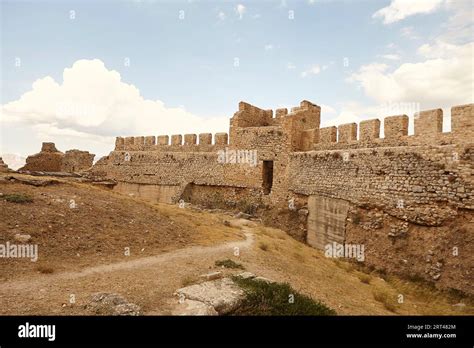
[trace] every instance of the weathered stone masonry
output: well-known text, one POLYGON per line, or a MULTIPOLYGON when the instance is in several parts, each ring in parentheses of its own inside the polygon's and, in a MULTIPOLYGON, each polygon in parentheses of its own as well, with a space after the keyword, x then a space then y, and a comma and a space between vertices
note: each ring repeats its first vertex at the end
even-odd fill
POLYGON ((435 280, 440 287, 451 287, 473 293, 471 269, 474 263, 469 251, 473 249, 473 166, 474 104, 456 106, 451 109, 451 133, 442 133, 442 109, 423 111, 415 115, 415 134, 408 135, 408 115, 384 117, 384 138, 380 134, 381 121, 377 119, 320 129, 320 107, 305 100, 289 112, 285 109, 263 110, 242 101, 230 122, 229 136, 224 133, 216 134, 212 143, 212 134, 133 137, 117 137, 115 149, 93 167, 92 174, 117 181, 116 190, 135 194, 156 202, 174 203, 181 199, 195 203, 247 210, 260 215, 265 222, 279 226, 296 238, 319 248, 332 241, 366 244, 366 265, 398 273, 414 273, 429 280, 435 280), (257 150, 257 166, 240 163, 220 163, 218 152, 235 150, 257 150), (425 269, 425 256, 431 252, 438 258, 433 269, 425 269), (456 246, 462 257, 454 258, 451 252, 456 246))
POLYGON ((66 151, 66 153, 63 153, 57 150, 54 143, 44 142, 42 146, 41 152, 27 157, 25 166, 19 169, 22 171, 32 171, 55 172, 70 172, 68 173, 84 171, 91 168, 92 166, 95 155, 85 151, 76 150, 76 149, 66 151))

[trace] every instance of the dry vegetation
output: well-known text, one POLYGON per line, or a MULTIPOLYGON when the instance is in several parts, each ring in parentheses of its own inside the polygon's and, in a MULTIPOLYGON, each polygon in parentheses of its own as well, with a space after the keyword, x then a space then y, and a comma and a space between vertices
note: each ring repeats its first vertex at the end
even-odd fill
POLYGON ((473 301, 459 294, 440 292, 423 283, 404 280, 367 271, 357 264, 324 257, 323 253, 295 240, 282 231, 253 223, 242 229, 234 218, 224 214, 211 214, 204 211, 161 204, 152 205, 131 197, 125 196, 84 184, 64 182, 53 186, 37 187, 15 183, 0 182, 0 193, 26 195, 32 198, 32 202, 24 204, 0 200, 0 208, 4 217, 0 223, 0 243, 11 240, 17 232, 31 234, 33 243, 39 244, 40 260, 34 264, 28 260, 0 259, 0 277, 4 278, 0 286, 0 306, 2 314, 90 314, 84 309, 91 294, 99 291, 119 293, 142 308, 144 314, 169 314, 176 301, 172 294, 176 289, 199 281, 198 275, 218 270, 230 276, 244 270, 286 284, 303 296, 320 301, 341 315, 474 314, 473 301), (254 234, 254 242, 235 256, 233 248, 224 246, 231 241, 243 241, 245 231, 254 234), (105 265, 96 272, 82 274, 79 270, 88 270, 99 265, 105 265), (129 246, 133 252, 129 258, 123 256, 123 246, 129 246), (67 301, 71 293, 76 294, 77 303, 70 305, 67 301), (73 198, 79 207, 71 210, 66 203, 73 198), (182 250, 180 257, 158 258, 182 250), (134 260, 144 262, 127 267, 134 260), (403 303, 399 303, 399 295, 403 295, 403 303), (453 306, 461 302, 466 306, 453 306), (211 249, 224 244, 221 249, 211 249))
MULTIPOLYGON (((296 241, 280 230, 260 226, 255 229, 257 236, 256 255, 251 258, 250 264, 258 264, 260 269, 265 269, 264 276, 278 281, 290 283, 297 290, 314 298, 321 299, 331 308, 335 308, 338 314, 369 314, 392 315, 396 314, 405 315, 461 315, 474 313, 474 302, 472 298, 440 291, 424 283, 405 280, 392 276, 387 276, 368 271, 356 263, 348 262, 338 259, 327 259, 323 253, 306 245, 296 241), (267 245, 268 249, 264 251, 259 250, 262 244, 267 245), (399 303, 399 295, 403 295, 403 303, 399 303), (466 306, 453 306, 463 302, 466 306)), ((253 267, 249 266, 248 270, 253 272, 253 267)))
POLYGON ((129 260, 192 245, 208 245, 216 242, 241 238, 238 231, 234 228, 222 226, 221 217, 215 216, 202 220, 200 213, 159 204, 152 205, 136 199, 88 185, 60 180, 59 184, 38 187, 2 180, 0 184, 0 191, 4 199, 0 199, 0 208, 2 215, 0 222, 0 243, 13 242, 15 234, 26 234, 31 236, 31 244, 37 244, 40 257, 36 263, 26 259, 0 258, 0 279, 8 279, 33 272, 48 273, 59 272, 122 260, 126 256, 129 260), (75 202, 76 208, 70 208, 71 199, 75 202), (129 256, 125 255, 126 249, 130 251, 129 256))

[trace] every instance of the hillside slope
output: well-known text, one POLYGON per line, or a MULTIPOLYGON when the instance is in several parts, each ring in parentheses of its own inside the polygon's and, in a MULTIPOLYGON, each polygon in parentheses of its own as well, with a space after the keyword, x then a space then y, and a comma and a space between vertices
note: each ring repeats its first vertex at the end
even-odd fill
MULTIPOLYGON (((171 314, 178 300, 173 294, 180 287, 202 281, 198 275, 220 270, 226 276, 243 270, 218 267, 215 261, 231 260, 241 265, 247 271, 280 282, 288 282, 295 290, 323 302, 341 315, 446 314, 474 314, 472 299, 440 292, 421 284, 365 272, 353 264, 325 257, 323 253, 293 239, 281 230, 265 227, 258 223, 236 218, 224 212, 208 212, 189 206, 183 207, 148 203, 86 184, 56 179, 33 179, 51 181, 45 186, 34 186, 8 180, 0 181, 2 219, 0 223, 0 244, 14 241, 17 234, 28 234, 32 237, 28 243, 38 244, 39 257, 37 262, 15 258, 0 258, 0 314, 35 314, 80 315, 95 314, 88 306, 94 293, 101 292, 120 294, 140 307, 143 315, 171 314), (17 203, 8 198, 13 194, 22 197, 31 197, 31 202, 17 203), (130 248, 130 256, 125 255, 124 248, 130 248), (70 207, 70 199, 74 199, 75 207, 70 207)), ((20 180, 32 180, 27 177, 15 175, 20 180)))

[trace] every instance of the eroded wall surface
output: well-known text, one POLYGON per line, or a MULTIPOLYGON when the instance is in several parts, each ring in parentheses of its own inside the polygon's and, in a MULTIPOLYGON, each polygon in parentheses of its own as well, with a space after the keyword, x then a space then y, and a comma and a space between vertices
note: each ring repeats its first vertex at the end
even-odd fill
POLYGON ((289 112, 285 109, 263 110, 243 102, 230 121, 229 133, 161 136, 118 137, 113 151, 92 168, 91 175, 117 181, 116 189, 126 193, 135 193, 150 200, 177 203, 180 199, 209 206, 220 206, 252 209, 265 222, 284 229, 297 239, 319 248, 330 242, 365 244, 366 265, 403 275, 414 269, 418 277, 437 282, 440 287, 450 287, 469 292, 474 291, 465 284, 474 283, 472 258, 466 257, 445 261, 435 260, 428 270, 421 266, 423 256, 430 251, 446 258, 449 251, 456 247, 466 255, 468 247, 472 248, 473 226, 465 221, 472 220, 474 208, 474 104, 456 106, 451 109, 451 132, 442 133, 442 109, 422 111, 414 115, 414 135, 408 135, 409 115, 399 115, 337 126, 320 128, 320 106, 304 101, 289 112), (270 192, 263 190, 263 161, 273 161, 273 180, 270 192), (423 248, 417 248, 417 240, 423 240, 423 248), (408 267, 412 261, 421 267, 408 267), (379 132, 383 122, 384 136, 379 132))
POLYGON ((57 150, 54 143, 48 143, 46 142, 42 144, 42 148, 40 152, 36 154, 27 157, 25 166, 19 169, 21 171, 31 171, 54 172, 66 172, 70 173, 84 171, 90 169, 92 166, 95 155, 88 152, 75 149, 66 151, 66 153, 57 150))
POLYGON ((349 208, 349 204, 347 201, 316 195, 310 195, 308 199, 308 209, 309 213, 308 218, 307 239, 307 243, 312 246, 319 249, 324 249, 326 245, 335 242, 341 244, 345 242, 346 228, 346 224, 349 208))

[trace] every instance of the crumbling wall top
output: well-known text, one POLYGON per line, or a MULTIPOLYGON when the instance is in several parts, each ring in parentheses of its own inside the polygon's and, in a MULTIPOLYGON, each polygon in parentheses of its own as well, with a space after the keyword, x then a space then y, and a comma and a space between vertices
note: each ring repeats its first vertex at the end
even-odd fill
POLYGON ((43 142, 42 145, 41 152, 59 152, 55 146, 55 144, 51 142, 43 142))

